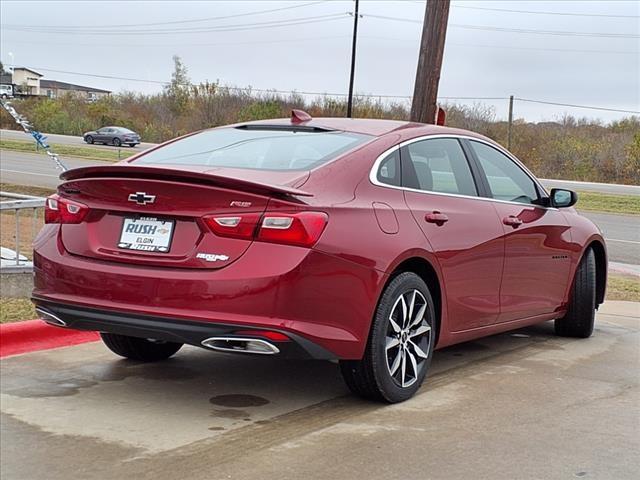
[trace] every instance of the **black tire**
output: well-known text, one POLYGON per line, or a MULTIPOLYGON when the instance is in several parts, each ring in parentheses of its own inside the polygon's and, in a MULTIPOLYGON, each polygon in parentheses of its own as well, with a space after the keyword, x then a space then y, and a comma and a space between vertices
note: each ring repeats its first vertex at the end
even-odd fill
POLYGON ((91 135, 87 135, 89 136, 85 137, 85 142, 89 144, 93 144, 94 142, 94 140, 92 136, 91 135))
POLYGON ((173 355, 182 347, 182 343, 152 341, 147 339, 101 332, 101 337, 106 346, 113 352, 123 357, 137 361, 150 362, 167 359, 173 355))
POLYGON ((112 141, 113 145, 117 147, 120 147, 122 143, 120 139, 116 137, 112 141))
POLYGON ((132 143, 127 144, 132 148, 136 146, 138 144, 132 143))
POLYGON ((560 336, 568 337, 587 338, 592 335, 594 327, 596 304, 596 269, 595 254, 591 248, 584 255, 577 269, 572 287, 570 299, 567 312, 563 318, 555 320, 554 325, 555 333, 560 336))
POLYGON ((432 297, 428 287, 419 276, 411 272, 404 272, 392 279, 383 292, 374 316, 365 353, 361 360, 344 360, 340 362, 341 371, 346 384, 354 394, 372 400, 394 403, 406 400, 413 396, 420 387, 428 371, 431 362, 435 340, 435 312, 432 297), (405 306, 410 309, 411 298, 415 298, 413 316, 408 319, 409 326, 396 324, 402 333, 398 332, 389 318, 398 318, 396 307, 402 312, 401 296, 406 298, 405 306), (416 322, 424 301, 425 308, 422 317, 412 330, 411 325, 416 322), (404 360, 400 359, 400 365, 405 361, 405 371, 397 364, 398 356, 402 357, 404 346, 404 360), (387 343, 399 341, 398 346, 387 348, 387 343), (405 384, 405 379, 411 369, 412 375, 405 384), (419 335, 415 332, 427 328, 429 329, 419 335), (423 299, 416 296, 415 291, 419 292, 423 299), (396 373, 391 375, 395 365, 396 373), (414 348, 417 343, 419 349, 414 348))

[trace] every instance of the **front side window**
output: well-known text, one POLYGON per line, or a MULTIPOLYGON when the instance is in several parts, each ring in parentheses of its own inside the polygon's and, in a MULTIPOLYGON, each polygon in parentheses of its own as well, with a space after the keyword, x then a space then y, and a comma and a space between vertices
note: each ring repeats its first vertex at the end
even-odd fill
POLYGON ((483 143, 475 141, 469 141, 487 178, 493 199, 522 203, 533 203, 538 200, 538 193, 534 182, 515 162, 495 148, 483 143))
POLYGON ((477 189, 466 157, 458 140, 453 138, 439 138, 424 140, 412 143, 402 149, 403 186, 410 188, 427 191, 473 196, 477 196, 477 189))
POLYGON ((192 165, 270 170, 301 170, 312 169, 369 140, 371 136, 349 132, 333 131, 313 131, 288 129, 232 127, 208 130, 189 136, 148 153, 136 160, 136 164, 159 164, 192 165))

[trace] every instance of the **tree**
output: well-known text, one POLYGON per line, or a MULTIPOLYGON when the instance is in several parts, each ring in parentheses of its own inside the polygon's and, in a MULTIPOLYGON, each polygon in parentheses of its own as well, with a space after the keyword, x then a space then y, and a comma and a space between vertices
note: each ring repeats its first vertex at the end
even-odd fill
POLYGON ((0 75, 7 75, 11 73, 5 69, 3 64, 0 60, 0 75))
POLYGON ((170 83, 164 87, 164 93, 170 100, 170 107, 173 113, 177 115, 184 113, 188 104, 191 87, 191 83, 188 74, 187 68, 178 55, 173 55, 174 69, 170 83))

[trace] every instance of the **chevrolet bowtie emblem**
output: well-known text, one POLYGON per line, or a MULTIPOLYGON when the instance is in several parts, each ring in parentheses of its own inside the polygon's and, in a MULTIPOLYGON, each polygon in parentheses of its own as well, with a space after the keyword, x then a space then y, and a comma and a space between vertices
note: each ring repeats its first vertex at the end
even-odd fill
POLYGON ((144 192, 136 192, 129 195, 128 200, 136 203, 139 205, 145 205, 149 203, 154 203, 156 196, 154 195, 148 195, 144 192))

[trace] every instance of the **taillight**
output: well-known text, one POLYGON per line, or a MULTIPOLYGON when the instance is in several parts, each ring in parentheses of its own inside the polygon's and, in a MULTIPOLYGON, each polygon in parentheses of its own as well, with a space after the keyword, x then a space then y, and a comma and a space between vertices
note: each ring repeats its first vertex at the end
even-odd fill
POLYGON ((244 214, 221 216, 207 216, 202 218, 211 231, 217 235, 222 237, 226 237, 250 240, 254 238, 254 234, 261 215, 258 213, 244 214))
POLYGON ((89 210, 87 206, 78 202, 63 198, 56 194, 54 194, 46 199, 45 206, 45 223, 76 224, 81 223, 84 219, 89 210))
POLYGON ((296 213, 281 213, 273 214, 267 213, 263 216, 256 213, 249 214, 217 215, 205 216, 203 220, 210 230, 218 236, 236 238, 249 240, 253 239, 264 242, 277 243, 300 246, 310 248, 318 241, 328 221, 328 215, 322 212, 298 212, 296 213))
POLYGON ((274 215, 268 214, 263 217, 261 225, 258 231, 257 240, 266 242, 277 243, 281 243, 306 247, 311 247, 317 242, 323 232, 328 220, 327 214, 320 212, 301 212, 289 214, 280 214, 274 215))

